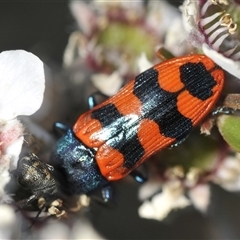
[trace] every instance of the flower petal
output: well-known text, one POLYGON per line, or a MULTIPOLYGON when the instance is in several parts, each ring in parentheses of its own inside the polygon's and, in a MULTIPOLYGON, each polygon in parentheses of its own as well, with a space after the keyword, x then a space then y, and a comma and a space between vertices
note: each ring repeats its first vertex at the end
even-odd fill
POLYGON ((91 79, 94 86, 102 93, 108 96, 111 96, 117 93, 121 87, 123 83, 123 80, 117 70, 110 75, 101 73, 97 74, 93 74, 91 79))
POLYGON ((70 4, 70 9, 80 28, 83 32, 84 34, 89 35, 91 32, 95 27, 97 23, 97 19, 93 11, 90 6, 82 1, 71 1, 70 4))
POLYGON ((148 181, 142 185, 141 186, 139 190, 138 196, 141 201, 145 201, 144 200, 151 197, 155 194, 161 190, 162 186, 161 182, 155 181, 148 181))
POLYGON ((21 137, 20 137, 6 149, 6 154, 10 159, 10 171, 16 169, 19 158, 19 156, 21 152, 24 139, 22 135, 21 137))
POLYGON ((213 182, 220 185, 222 187, 228 191, 239 191, 240 189, 240 155, 238 154, 237 153, 236 157, 229 157, 222 163, 220 167, 217 171, 214 177, 213 182))
POLYGON ((192 30, 197 28, 196 21, 197 23, 197 19, 199 19, 198 6, 197 1, 193 0, 185 0, 180 8, 181 12, 182 10, 183 23, 185 28, 188 32, 192 31, 192 30))
POLYGON ((187 40, 192 46, 197 47, 201 47, 205 40, 204 35, 199 31, 197 23, 199 18, 198 5, 198 1, 192 0, 185 0, 183 4, 180 8, 181 12, 182 10, 183 25, 187 33, 187 40))
POLYGON ((45 82, 43 64, 41 60, 37 57, 31 53, 27 52, 23 50, 15 50, 11 51, 5 51, 0 54, 0 119, 8 120, 14 118, 19 115, 30 115, 34 113, 41 105, 43 99, 43 95, 45 86, 45 82))
POLYGON ((154 219, 158 220, 162 220, 169 214, 171 210, 179 208, 185 208, 185 207, 190 205, 191 203, 184 195, 183 191, 183 187, 182 187, 180 182, 176 181, 167 184, 163 186, 163 191, 159 194, 155 195, 151 200, 152 201, 146 201, 139 207, 138 212, 140 216, 140 217, 154 219))
POLYGON ((7 203, 11 202, 11 198, 10 195, 7 194, 5 190, 6 185, 9 183, 10 179, 11 179, 10 174, 8 170, 8 165, 7 167, 8 161, 6 160, 1 158, 0 175, 1 180, 0 183, 0 203, 7 203))
POLYGON ((144 71, 145 71, 153 66, 153 65, 147 58, 146 54, 143 52, 139 58, 137 63, 139 70, 140 73, 144 71))
POLYGON ((159 36, 164 37, 165 33, 169 30, 169 28, 174 20, 179 19, 180 22, 180 14, 178 10, 174 7, 167 2, 169 1, 149 1, 148 6, 148 10, 146 14, 146 22, 148 26, 156 32, 159 36))
POLYGON ((204 43, 202 47, 203 52, 217 64, 232 75, 238 78, 239 80, 240 74, 240 61, 236 61, 226 57, 212 49, 205 43, 204 43))
POLYGON ((205 184, 206 185, 199 185, 194 188, 192 188, 189 192, 189 196, 192 202, 195 207, 195 208, 204 213, 206 212, 209 205, 210 199, 210 189, 209 185, 205 184))
POLYGON ((16 217, 16 212, 15 214, 14 209, 7 205, 1 205, 0 208, 0 239, 6 239, 4 240, 13 239, 19 239, 20 237, 20 228, 19 223, 23 222, 22 221, 22 219, 16 217))

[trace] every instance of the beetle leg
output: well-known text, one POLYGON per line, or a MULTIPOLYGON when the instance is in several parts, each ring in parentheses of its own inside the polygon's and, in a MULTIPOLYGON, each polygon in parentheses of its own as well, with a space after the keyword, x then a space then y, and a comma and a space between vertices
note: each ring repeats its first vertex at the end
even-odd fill
POLYGON ((21 204, 21 208, 23 208, 30 204, 32 202, 36 199, 37 199, 38 195, 36 194, 32 195, 28 198, 29 199, 24 200, 23 204, 21 204))
POLYGON ((142 175, 143 174, 136 170, 133 170, 130 174, 137 182, 142 183, 146 182, 147 180, 147 178, 142 175))
POLYGON ((88 103, 89 109, 91 109, 95 106, 97 105, 96 101, 93 95, 90 95, 88 98, 88 103))
POLYGON ((54 172, 54 167, 48 164, 46 164, 46 166, 50 172, 54 172))
POLYGON ((188 133, 186 136, 181 138, 181 139, 176 141, 171 145, 168 147, 171 148, 176 147, 177 146, 184 142, 188 137, 189 135, 188 133))
POLYGON ((45 202, 43 205, 39 210, 37 214, 34 218, 34 219, 31 220, 31 222, 30 226, 29 226, 25 229, 24 230, 24 231, 28 231, 31 230, 31 229, 35 224, 38 218, 42 212, 44 208, 45 208, 47 204, 45 202))
POLYGON ((29 227, 30 230, 32 227, 36 222, 38 218, 42 212, 45 207, 46 207, 46 203, 44 204, 43 205, 39 210, 37 214, 33 220, 32 221, 31 225, 29 227))
POLYGON ((103 187, 101 193, 102 191, 102 197, 105 203, 106 202, 107 202, 112 199, 112 189, 110 185, 105 185, 107 186, 103 187))
POLYGON ((88 97, 88 103, 89 109, 91 109, 95 107, 98 103, 97 104, 96 96, 98 95, 105 99, 106 98, 108 98, 108 96, 98 91, 99 92, 96 92, 92 94, 88 97))
POLYGON ((28 198, 23 201, 17 209, 15 209, 15 212, 17 212, 21 210, 22 209, 26 208, 26 206, 27 206, 32 202, 39 197, 40 194, 34 194, 32 195, 28 198))
POLYGON ((233 115, 236 111, 235 109, 227 107, 221 106, 223 107, 218 107, 216 110, 211 113, 211 114, 213 117, 220 114, 231 115, 233 115))
POLYGON ((59 122, 55 122, 53 126, 53 130, 58 133, 60 132, 61 134, 65 134, 69 129, 69 127, 68 126, 64 124, 59 122))

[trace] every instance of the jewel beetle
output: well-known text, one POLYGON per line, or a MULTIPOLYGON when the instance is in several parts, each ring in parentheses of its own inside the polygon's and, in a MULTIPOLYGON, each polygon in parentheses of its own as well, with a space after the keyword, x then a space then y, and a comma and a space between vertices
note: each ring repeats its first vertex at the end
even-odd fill
POLYGON ((72 129, 68 129, 64 135, 56 142, 51 158, 51 164, 63 174, 67 184, 67 191, 72 194, 79 193, 88 193, 97 188, 108 186, 109 182, 121 179, 132 172, 136 179, 141 179, 134 171, 138 166, 155 153, 165 148, 175 146, 184 141, 191 131, 212 109, 218 99, 224 84, 224 71, 205 55, 193 54, 167 60, 141 73, 120 90, 117 94, 91 109, 79 117, 72 129))

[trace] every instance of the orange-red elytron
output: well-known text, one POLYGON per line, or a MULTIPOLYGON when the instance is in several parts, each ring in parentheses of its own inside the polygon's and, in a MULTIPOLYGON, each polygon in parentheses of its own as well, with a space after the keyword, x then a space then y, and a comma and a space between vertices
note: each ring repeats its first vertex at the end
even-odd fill
POLYGON ((107 185, 109 181, 121 179, 141 164, 145 160, 158 151, 164 148, 176 145, 184 140, 195 126, 211 111, 222 90, 224 82, 224 71, 205 55, 194 54, 168 60, 156 65, 148 70, 142 73, 132 80, 115 95, 79 117, 72 130, 68 130, 66 134, 57 143, 53 151, 52 160, 53 165, 63 173, 66 178, 69 193, 87 193, 99 187, 107 185))

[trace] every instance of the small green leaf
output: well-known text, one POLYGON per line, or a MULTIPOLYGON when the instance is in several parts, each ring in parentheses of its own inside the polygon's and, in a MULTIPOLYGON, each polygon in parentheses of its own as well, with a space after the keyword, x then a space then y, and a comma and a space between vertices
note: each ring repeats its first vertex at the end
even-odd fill
POLYGON ((226 115, 222 115, 218 117, 217 125, 221 134, 226 142, 227 142, 232 149, 238 151, 236 152, 240 152, 240 116, 226 115))

